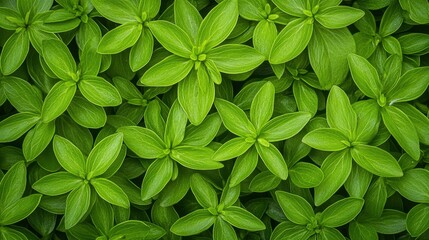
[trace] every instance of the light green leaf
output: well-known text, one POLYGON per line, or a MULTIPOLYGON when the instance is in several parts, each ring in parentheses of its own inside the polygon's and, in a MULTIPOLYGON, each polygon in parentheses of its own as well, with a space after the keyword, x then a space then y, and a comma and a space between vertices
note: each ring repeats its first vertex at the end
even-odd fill
POLYGON ((261 130, 259 137, 263 138, 270 142, 275 142, 280 141, 291 138, 300 132, 306 125, 311 118, 311 114, 304 112, 298 112, 294 113, 287 113, 276 117, 272 119, 265 124, 261 130))
POLYGON ((216 240, 224 240, 222 239, 236 240, 238 239, 235 231, 231 225, 220 217, 217 217, 215 223, 214 222, 213 233, 213 239, 216 240))
POLYGON ((264 84, 256 94, 253 99, 251 106, 250 113, 250 119, 253 124, 258 131, 269 121, 273 113, 274 108, 275 90, 274 85, 269 81, 264 84))
POLYGON ((0 122, 0 142, 11 142, 16 140, 26 133, 29 130, 40 120, 40 116, 32 113, 19 113, 12 115, 5 119, 0 122))
POLYGON ((85 159, 81 151, 69 140, 58 135, 56 135, 53 140, 53 149, 56 157, 61 166, 67 171, 75 176, 84 177, 85 173, 85 159))
POLYGON ((152 56, 154 41, 153 37, 151 33, 147 28, 143 28, 140 36, 137 41, 131 48, 129 58, 129 63, 132 71, 135 72, 139 70, 145 66, 150 60, 152 56))
POLYGON ((323 162, 321 168, 324 174, 324 178, 322 182, 319 186, 315 187, 315 196, 314 194, 315 201, 315 205, 319 206, 328 200, 346 181, 350 174, 352 167, 352 156, 348 150, 343 150, 343 151, 331 153, 323 162))
POLYGON ((346 93, 339 87, 333 86, 328 96, 326 106, 326 116, 329 126, 332 128, 338 129, 350 139, 353 139, 354 137, 357 126, 357 116, 352 107, 349 99, 346 93))
POLYGON ((389 185, 407 199, 414 202, 421 203, 429 203, 429 186, 426 184, 420 184, 429 181, 429 170, 419 168, 415 168, 404 172, 404 176, 400 178, 392 178, 388 180, 389 185))
POLYGON ((398 142, 401 147, 415 160, 419 159, 420 155, 419 139, 415 128, 413 124, 406 114, 399 109, 393 106, 389 106, 382 108, 381 114, 383 121, 385 125, 389 131, 398 142))
POLYGON ((223 164, 212 160, 211 158, 214 152, 209 148, 205 147, 189 146, 180 146, 171 150, 170 156, 176 161, 185 167, 192 169, 199 170, 211 170, 221 168, 223 167, 223 164))
POLYGON ((216 216, 212 215, 208 210, 204 209, 200 209, 195 211, 194 211, 183 217, 178 220, 171 226, 170 231, 177 235, 182 236, 189 236, 198 234, 206 230, 212 226, 216 220, 216 216))
POLYGON ((22 64, 25 60, 27 56, 29 49, 30 43, 29 39, 28 32, 24 30, 17 32, 13 33, 8 39, 4 45, 1 52, 0 60, 0 64, 1 70, 4 75, 9 75, 16 71, 22 64))
POLYGON ((264 223, 258 218, 248 211, 242 208, 234 206, 232 206, 225 209, 220 216, 227 222, 229 223, 235 227, 246 230, 251 231, 260 231, 265 229, 266 227, 264 223))
POLYGON ((177 101, 175 101, 172 106, 168 115, 165 128, 164 139, 165 144, 169 147, 174 147, 180 144, 184 138, 186 129, 187 119, 186 113, 184 112, 182 108, 177 101))
POLYGON ((42 50, 44 59, 46 63, 55 75, 59 78, 63 80, 72 81, 76 81, 78 80, 76 63, 71 53, 65 43, 60 40, 56 39, 50 39, 48 40, 44 40, 42 44, 42 50))
POLYGON ((304 18, 298 18, 298 19, 291 21, 278 35, 276 39, 273 44, 269 58, 270 64, 278 64, 287 62, 297 57, 300 53, 304 51, 311 39, 313 34, 313 26, 312 22, 304 18))
POLYGON ((218 112, 222 119, 223 123, 228 130, 235 134, 239 136, 246 137, 253 137, 257 134, 254 126, 249 120, 246 115, 244 111, 232 103, 223 99, 216 98, 214 103, 218 112))
POLYGON ((324 151, 340 151, 349 147, 350 143, 347 137, 343 133, 336 129, 332 128, 320 128, 315 130, 314 130, 305 135, 302 141, 313 148, 324 151))
POLYGON ((196 40, 198 32, 199 27, 203 19, 197 9, 187 0, 176 0, 174 3, 174 15, 175 23, 182 29, 186 32, 191 39, 196 40))
POLYGON ((22 146, 24 156, 27 161, 33 160, 42 153, 51 141, 55 133, 55 123, 53 120, 52 122, 46 123, 41 122, 37 123, 33 129, 28 132, 24 139, 22 146))
POLYGON ((73 190, 68 196, 66 201, 65 216, 64 214, 65 220, 65 229, 69 229, 79 223, 82 219, 89 209, 90 204, 91 190, 89 184, 82 184, 81 186, 73 190))
POLYGON ((403 174, 401 169, 396 159, 386 151, 380 148, 374 146, 366 145, 357 145, 352 148, 351 153, 354 160, 363 168, 376 175, 383 177, 401 177, 403 174))
POLYGON ((0 223, 3 225, 11 225, 16 223, 28 217, 37 207, 38 206, 42 196, 41 194, 34 194, 27 196, 18 200, 4 209, 2 209, 2 212, 0 216, 0 223))
POLYGON ((238 5, 237 0, 228 0, 220 3, 211 10, 204 19, 201 23, 198 31, 197 42, 198 46, 203 47, 203 49, 208 50, 218 45, 226 39, 233 30, 237 22, 239 13, 238 12, 238 5))
POLYGON ((103 178, 93 178, 95 179, 91 179, 90 183, 94 188, 99 196, 106 201, 114 205, 119 206, 125 208, 129 208, 130 204, 127 196, 123 190, 117 185, 111 181, 107 179, 103 178))
POLYGON ((305 17, 304 10, 307 10, 307 2, 303 0, 293 0, 289 1, 273 0, 272 2, 281 10, 286 13, 293 16, 298 17, 305 17))
POLYGON ((256 148, 258 152, 259 155, 267 168, 275 175, 283 180, 286 180, 288 176, 288 168, 284 159, 283 158, 282 154, 280 152, 274 145, 270 143, 269 146, 264 146, 258 142, 257 144, 256 142, 256 148))
POLYGON ((211 207, 215 209, 218 205, 218 197, 216 192, 212 185, 203 178, 200 174, 196 173, 191 176, 190 186, 193 194, 198 202, 202 207, 206 209, 211 207))
POLYGON ((85 78, 79 81, 78 85, 80 91, 85 98, 92 103, 98 106, 105 107, 112 106, 116 106, 121 104, 122 100, 120 95, 117 89, 110 83, 101 77, 95 76, 86 76, 85 78))
POLYGON ((168 156, 163 158, 157 159, 151 163, 146 171, 143 181, 141 191, 141 197, 144 201, 151 198, 163 190, 164 188, 171 179, 173 175, 173 162, 168 156))
POLYGON ((320 223, 322 226, 335 228, 346 224, 354 219, 360 212, 364 204, 364 200, 359 198, 354 198, 350 197, 338 201, 328 207, 322 212, 321 217, 320 223))
POLYGON ((143 30, 141 24, 133 23, 121 25, 112 30, 105 34, 99 43, 97 51, 102 54, 116 54, 121 52, 128 48, 132 47, 138 40, 143 30))
POLYGON ((215 48, 207 52, 207 59, 213 61, 219 71, 224 73, 231 74, 239 74, 247 72, 252 70, 257 67, 264 61, 265 57, 255 49, 251 47, 245 45, 237 44, 226 44, 215 48))
POLYGON ((313 164, 304 162, 298 162, 291 168, 290 168, 289 172, 291 180, 295 185, 301 188, 311 188, 316 187, 323 181, 324 177, 323 171, 319 168, 313 164))
POLYGON ((41 113, 42 121, 47 123, 52 121, 64 113, 70 104, 76 92, 77 87, 75 83, 71 82, 60 81, 54 85, 47 95, 43 104, 41 113))
POLYGON ((252 40, 254 48, 265 56, 266 59, 268 59, 271 51, 272 46, 277 36, 277 29, 275 23, 264 19, 257 24, 254 31, 252 40))
POLYGON ((213 160, 218 161, 222 161, 231 159, 240 156, 245 153, 248 149, 254 145, 254 142, 247 142, 245 138, 241 137, 237 137, 230 140, 224 143, 214 154, 212 158, 213 160))
MULTIPOLYGON (((241 182, 245 180, 255 169, 257 165, 259 156, 258 155, 256 148, 252 147, 243 154, 240 154, 236 160, 230 176, 230 187, 233 187, 237 185, 241 182)), ((215 157, 217 155, 214 155, 214 159, 215 157)))
POLYGON ((67 172, 62 171, 56 172, 45 176, 41 178, 32 185, 32 188, 41 193, 48 196, 56 196, 64 194, 69 192, 81 186, 83 179, 79 177, 73 175, 67 172))
POLYGON ((122 24, 132 22, 137 22, 137 17, 141 17, 137 13, 138 6, 135 1, 121 0, 91 0, 91 2, 99 13, 104 17, 114 22, 122 24))
POLYGON ((20 78, 16 77, 9 76, 2 79, 3 91, 9 101, 18 112, 29 112, 39 114, 41 111, 43 102, 41 96, 32 85, 28 82, 20 78))
POLYGON ((405 102, 413 100, 419 97, 425 92, 429 85, 429 67, 419 67, 408 71, 398 79, 397 83, 386 93, 386 97, 390 105, 399 102, 405 102))
POLYGON ((141 84, 148 86, 155 86, 160 87, 171 86, 179 82, 185 78, 189 73, 191 71, 194 64, 190 59, 187 59, 173 55, 167 57, 147 70, 144 74, 139 80, 141 84))
POLYGON ((24 192, 26 187, 27 175, 27 171, 26 166, 24 161, 19 161, 12 166, 6 173, 3 177, 0 182, 0 201, 3 207, 6 207, 12 204, 21 198, 24 192))
POLYGON ((190 58, 191 54, 193 50, 193 43, 188 35, 183 29, 176 25, 170 22, 163 20, 158 20, 156 21, 152 21, 148 23, 148 27, 149 27, 152 33, 161 45, 167 50, 178 56, 185 58, 190 58))
POLYGON ((429 230, 429 205, 427 204, 419 204, 415 206, 408 212, 406 220, 407 231, 414 237, 417 237, 424 233, 428 228, 429 230))
POLYGON ((165 151, 166 147, 163 141, 156 133, 149 129, 136 126, 130 126, 126 127, 121 127, 116 131, 124 133, 124 141, 128 148, 129 148, 141 158, 146 158, 150 159, 154 158, 158 158, 166 155, 165 151))
POLYGON ((100 141, 93 149, 90 153, 87 159, 86 164, 87 178, 89 179, 100 175, 104 173, 112 164, 116 159, 121 149, 124 133, 116 133, 109 136, 100 141))
POLYGON ((344 28, 352 24, 364 16, 365 13, 361 10, 356 8, 345 6, 335 6, 322 9, 315 15, 315 19, 322 25, 327 28, 332 29, 344 28))
POLYGON ((288 219, 292 222, 299 225, 306 225, 310 223, 315 216, 312 206, 301 196, 286 192, 282 191, 276 191, 277 200, 280 206, 288 219))

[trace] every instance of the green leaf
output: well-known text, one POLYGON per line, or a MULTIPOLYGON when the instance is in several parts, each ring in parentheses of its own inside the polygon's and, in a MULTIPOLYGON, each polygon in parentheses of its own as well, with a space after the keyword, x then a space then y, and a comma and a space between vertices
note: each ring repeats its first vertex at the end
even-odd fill
POLYGON ((103 37, 99 43, 97 51, 102 54, 116 54, 121 52, 128 48, 132 47, 138 40, 143 30, 141 24, 133 23, 121 25, 106 33, 103 37))
POLYGON ((220 215, 225 221, 238 228, 250 231, 260 231, 265 229, 266 227, 264 223, 258 218, 248 211, 242 208, 234 206, 232 206, 223 210, 221 215, 220 215))
POLYGON ((199 126, 190 125, 186 128, 185 137, 181 143, 181 145, 202 146, 207 146, 216 136, 222 123, 220 116, 216 113, 208 115, 203 122, 199 126))
POLYGON ((69 229, 79 223, 82 219, 89 209, 90 204, 91 190, 89 184, 83 183, 81 186, 73 190, 68 196, 66 201, 65 216, 64 214, 65 220, 65 229, 69 229))
POLYGON ((65 112, 70 104, 76 92, 77 87, 75 83, 71 82, 60 81, 54 85, 47 95, 43 104, 41 114, 43 122, 51 122, 65 112))
MULTIPOLYGON (((203 81, 199 81, 196 71, 192 71, 183 81, 179 82, 178 87, 178 99, 182 107, 189 119, 192 124, 196 125, 200 125, 207 115, 211 109, 215 98, 215 87, 213 81, 208 80, 207 78, 203 81)), ((202 67, 199 67, 198 73, 204 71, 202 67)))
POLYGON ((41 178, 36 182, 32 186, 32 188, 41 193, 48 196, 56 196, 64 194, 69 192, 81 186, 83 179, 79 177, 73 175, 67 172, 61 171, 60 172, 56 172, 45 176, 41 178))
POLYGON ((6 173, 3 177, 0 182, 0 201, 3 207, 6 207, 12 204, 21 198, 26 188, 27 174, 25 163, 24 161, 19 161, 12 166, 6 173))
POLYGON ((309 239, 314 233, 306 228, 306 226, 301 225, 297 225, 293 223, 288 221, 284 221, 277 225, 273 231, 270 239, 273 240, 281 240, 285 238, 292 240, 309 239))
POLYGON ((41 119, 38 115, 31 113, 18 113, 13 115, 12 115, 5 119, 0 122, 0 142, 11 142, 16 140, 26 133, 29 130, 41 119))
POLYGON ((161 45, 167 50, 178 56, 185 58, 190 58, 193 48, 193 44, 190 38, 187 33, 178 26, 170 22, 162 20, 155 21, 148 22, 148 26, 152 33, 161 45))
POLYGON ((403 54, 419 54, 423 52, 429 48, 429 40, 427 34, 421 33, 410 33, 402 35, 397 39, 400 43, 402 50, 403 54))
POLYGON ((90 178, 98 176, 104 173, 110 167, 117 157, 119 153, 122 146, 123 137, 124 133, 116 133, 109 136, 100 141, 93 149, 90 153, 87 159, 86 164, 87 178, 90 178))
MULTIPOLYGON (((249 149, 243 154, 240 154, 236 160, 230 176, 230 187, 233 187, 237 185, 241 182, 245 180, 255 169, 257 165, 258 161, 258 154, 256 150, 257 149, 253 147, 249 149)), ((215 154, 213 158, 215 158, 215 154)))
POLYGON ((420 142, 426 145, 429 145, 429 119, 421 112, 411 105, 407 103, 402 103, 404 104, 397 104, 396 107, 406 114, 413 123, 419 137, 420 142))
POLYGON ((108 234, 108 236, 114 239, 119 236, 120 237, 124 237, 127 239, 135 240, 143 238, 146 239, 146 237, 150 234, 152 229, 144 222, 136 220, 128 220, 122 222, 111 228, 108 234))
POLYGON ((257 24, 254 31, 252 40, 254 48, 265 56, 267 60, 269 56, 271 51, 272 46, 277 36, 277 29, 275 23, 272 22, 264 19, 257 24))
POLYGON ((350 72, 352 75, 354 81, 361 91, 367 96, 371 98, 377 98, 381 95, 382 87, 381 82, 376 69, 364 58, 355 54, 350 54, 348 57, 349 66, 350 68, 350 72))
POLYGON ((147 106, 145 111, 144 116, 145 123, 147 128, 155 132, 159 137, 163 138, 165 130, 165 122, 161 114, 161 107, 158 101, 151 101, 147 106))
POLYGON ((304 162, 299 162, 293 166, 289 171, 290 177, 292 182, 297 186, 301 188, 311 188, 316 187, 323 181, 324 177, 323 171, 319 168, 313 164, 304 162))
POLYGON ((291 138, 297 134, 303 129, 310 119, 311 115, 305 112, 298 112, 294 113, 287 113, 276 117, 272 119, 266 124, 264 126, 261 130, 260 137, 265 139, 270 142, 275 142, 280 141, 291 138))
POLYGON ((42 101, 41 96, 35 88, 28 82, 20 78, 16 77, 9 76, 1 81, 4 88, 4 93, 9 101, 18 112, 29 112, 39 114, 41 111, 43 102, 42 101))
POLYGON ((276 191, 277 200, 280 206, 288 219, 292 222, 299 225, 306 225, 310 223, 315 216, 312 206, 301 196, 286 192, 282 191, 276 191))
POLYGON ((377 217, 377 218, 381 216, 386 204, 388 196, 387 189, 384 179, 380 177, 372 183, 367 192, 365 195, 365 204, 363 212, 367 214, 367 215, 377 217))
POLYGON ((105 111, 103 107, 97 106, 90 102, 85 98, 81 96, 75 96, 68 107, 67 111, 71 118, 78 124, 86 128, 100 128, 105 125, 107 120, 107 116, 105 111))
POLYGON ((139 80, 141 84, 148 86, 155 86, 160 87, 171 86, 179 82, 185 78, 189 73, 191 71, 194 64, 192 60, 180 57, 173 55, 167 57, 147 70, 144 74, 139 80))
MULTIPOLYGON (((363 197, 367 191, 371 183, 371 181, 373 177, 372 173, 369 172, 358 165, 357 164, 353 164, 351 172, 347 180, 344 184, 344 186, 346 190, 351 197, 363 198, 363 197)), ((368 201, 365 205, 366 206, 368 205, 368 201)))
POLYGON ((254 176, 249 185, 249 189, 250 191, 260 193, 267 192, 276 188, 281 183, 282 179, 274 175, 269 171, 263 171, 254 176))
POLYGON ((107 179, 103 178, 93 178, 95 179, 91 179, 90 183, 94 188, 99 196, 106 201, 114 205, 119 206, 125 208, 129 208, 130 204, 127 196, 123 190, 117 185, 111 181, 107 179))
POLYGON ((307 5, 305 1, 303 0, 293 0, 289 1, 273 0, 272 2, 281 10, 286 13, 293 16, 298 17, 305 17, 304 10, 307 10, 307 5))
POLYGON ((323 228, 317 236, 318 236, 318 240, 319 238, 322 240, 346 240, 346 239, 339 230, 338 230, 334 228, 323 228))
POLYGON ((169 147, 174 147, 180 144, 184 138, 186 129, 187 119, 186 113, 184 112, 182 108, 177 101, 175 101, 172 106, 168 115, 165 127, 164 140, 165 144, 169 147))
POLYGON ((304 18, 298 18, 298 19, 291 21, 278 35, 273 44, 269 58, 270 64, 278 64, 282 63, 287 62, 295 58, 304 51, 311 39, 313 34, 313 26, 312 22, 304 18))
POLYGON ((352 156, 348 150, 343 150, 345 151, 335 152, 330 154, 323 162, 321 168, 324 174, 324 178, 322 182, 319 186, 315 187, 315 192, 314 196, 315 200, 315 205, 319 206, 328 200, 346 181, 350 174, 352 167, 352 156))
POLYGON ((11 225, 16 223, 28 217, 37 207, 38 206, 42 196, 41 194, 34 194, 27 196, 18 200, 4 209, 2 209, 2 212, 0 216, 0 223, 3 225, 11 225))
POLYGON ((44 40, 42 44, 42 50, 44 59, 46 63, 55 75, 59 78, 63 80, 72 81, 76 81, 78 80, 76 63, 71 53, 65 43, 60 40, 54 39, 44 40))
POLYGON ((370 224, 374 227, 376 231, 382 234, 396 234, 402 232, 406 230, 406 214, 400 211, 392 209, 385 209, 383 212, 382 216, 380 218, 370 219, 369 224, 370 224))
POLYGON ((146 158, 150 159, 154 158, 158 158, 167 155, 164 151, 166 147, 162 139, 151 130, 145 128, 134 126, 130 126, 126 127, 121 127, 116 131, 124 133, 124 141, 128 148, 129 148, 141 158, 146 158))
POLYGON ((313 116, 317 113, 318 109, 318 97, 316 92, 313 88, 306 84, 301 81, 294 81, 293 84, 293 93, 297 106, 298 110, 304 112, 309 112, 313 116))
POLYGON ((149 165, 143 180, 141 192, 141 199, 146 200, 151 198, 162 191, 171 179, 173 175, 173 162, 168 156, 163 158, 157 159, 149 165))
POLYGON ((0 27, 7 30, 15 30, 20 26, 16 23, 19 22, 24 22, 20 14, 13 9, 2 6, 1 8, 0 6, 0 27), (7 20, 9 19, 13 20, 12 19, 17 21, 18 22, 7 20))
POLYGON ((357 115, 357 127, 355 133, 356 134, 355 141, 359 142, 366 143, 370 142, 376 135, 378 131, 381 120, 379 106, 375 100, 365 100, 363 101, 359 101, 353 104, 352 106, 354 110, 357 115))
POLYGON ((389 185, 407 199, 414 202, 421 203, 429 203, 429 186, 426 184, 420 184, 429 181, 429 170, 419 168, 415 168, 404 172, 404 176, 400 178, 393 178, 388 180, 389 185))
POLYGON ((286 180, 288 176, 288 168, 284 159, 282 155, 278 149, 272 144, 270 142, 269 146, 264 146, 258 142, 257 144, 256 142, 256 148, 258 152, 259 155, 267 168, 275 175, 283 180, 286 180))
POLYGON ((228 0, 220 3, 211 10, 204 19, 201 23, 198 31, 197 42, 198 46, 200 46, 204 49, 208 50, 218 45, 224 41, 230 34, 233 30, 237 22, 239 13, 238 12, 238 5, 237 0, 228 0))
POLYGON ((222 161, 231 159, 235 157, 241 156, 243 154, 250 148, 254 145, 254 142, 247 142, 245 138, 239 137, 230 140, 226 142, 217 150, 216 151, 213 156, 212 159, 216 161, 222 161))
POLYGON ((373 239, 377 239, 378 237, 377 233, 373 227, 369 225, 366 224, 362 224, 356 221, 352 221, 349 225, 349 229, 348 229, 350 237, 355 240, 373 239))
POLYGON ((219 217, 217 217, 215 223, 214 222, 213 233, 213 239, 216 240, 224 240, 222 239, 236 240, 238 239, 235 231, 230 224, 226 222, 226 221, 219 217))
POLYGON ((332 29, 344 28, 352 24, 364 16, 365 13, 361 10, 356 8, 345 6, 335 6, 322 9, 315 15, 315 19, 322 25, 327 28, 332 29))
POLYGON ((353 37, 347 28, 333 29, 327 29, 317 24, 315 24, 312 37, 308 45, 308 50, 310 62, 320 82, 320 84, 323 89, 328 89, 334 85, 338 85, 343 82, 347 75, 349 70, 347 63, 347 56, 355 51, 355 43, 353 37))
POLYGON ((191 176, 190 186, 193 194, 196 199, 201 206, 206 209, 211 207, 215 209, 218 205, 218 197, 216 192, 212 185, 203 178, 200 174, 196 173, 191 176))
POLYGON ((189 146, 179 146, 171 150, 170 156, 184 167, 196 170, 211 170, 221 168, 223 167, 223 164, 212 160, 211 158, 214 152, 209 148, 205 147, 189 146))
POLYGON ((353 220, 360 212, 364 204, 364 200, 359 198, 354 198, 350 197, 338 201, 328 207, 322 212, 320 222, 322 226, 335 228, 336 227, 342 226, 353 220))
POLYGON ((357 145, 352 148, 351 153, 354 160, 363 168, 376 175, 383 177, 401 177, 403 174, 401 169, 396 159, 386 151, 380 148, 374 146, 366 145, 357 145))
POLYGON ((139 15, 137 12, 138 7, 135 1, 119 0, 107 0, 109 1, 101 0, 91 0, 91 2, 99 13, 104 17, 114 22, 122 24, 132 22, 136 22, 139 15))
POLYGON ((428 228, 429 230, 429 205, 425 204, 419 204, 415 206, 408 212, 406 220, 407 231, 414 237, 417 237, 424 233, 428 228))
POLYGON ((274 108, 275 90, 274 85, 270 82, 266 82, 255 95, 252 102, 250 112, 250 119, 253 124, 258 131, 269 121, 273 113, 274 108))
POLYGON ((256 131, 254 126, 249 120, 246 115, 244 111, 232 103, 226 100, 217 98, 214 103, 217 110, 222 119, 223 123, 228 130, 236 135, 244 137, 252 137, 256 135, 256 131))
POLYGON ((247 72, 252 70, 259 66, 265 59, 265 57, 255 49, 246 45, 238 44, 227 44, 214 48, 207 52, 207 59, 213 61, 220 72, 231 74, 239 74, 247 72))
POLYGON ((92 103, 98 106, 105 107, 112 106, 116 106, 121 104, 122 100, 120 95, 117 89, 110 83, 101 77, 93 76, 86 76, 85 78, 79 81, 78 85, 80 91, 85 98, 92 103))
POLYGON ((389 131, 398 142, 401 147, 415 160, 419 159, 420 153, 419 141, 417 133, 415 128, 413 124, 406 114, 399 109, 393 106, 388 106, 381 109, 381 113, 383 121, 385 125, 389 131))
POLYGON ((84 177, 85 173, 85 159, 82 153, 72 142, 67 139, 60 136, 56 135, 53 140, 53 149, 56 157, 61 166, 67 171, 75 176, 84 177))
POLYGON ((245 19, 255 21, 264 21, 264 16, 262 11, 261 13, 261 9, 264 9, 265 5, 266 2, 262 0, 238 0, 239 12, 240 16, 244 18, 245 19))
POLYGON ((314 130, 305 135, 302 141, 313 148, 324 151, 340 151, 349 147, 350 145, 348 138, 344 134, 338 130, 333 128, 320 128, 315 130, 314 130))
POLYGON ((419 97, 425 92, 429 85, 429 67, 419 67, 408 71, 403 75, 399 78, 395 85, 386 93, 386 97, 390 105, 397 102, 405 102, 413 100, 419 97))
POLYGON ((143 28, 141 32, 140 36, 137 41, 131 48, 129 58, 129 63, 132 71, 135 72, 139 70, 145 66, 150 60, 152 56, 154 41, 153 37, 151 33, 147 28, 143 28))
POLYGON ((202 21, 202 18, 200 14, 196 8, 187 0, 178 0, 174 2, 174 19, 176 24, 187 33, 189 37, 194 40, 197 38, 198 30, 200 25, 202 21))
POLYGON ((194 211, 179 219, 171 226, 170 231, 177 235, 182 236, 189 236, 198 234, 206 230, 212 226, 216 220, 216 216, 212 215, 208 210, 204 209, 201 209, 194 211))
POLYGON ((16 71, 22 64, 25 60, 27 56, 29 49, 30 43, 29 39, 28 32, 24 30, 17 32, 11 35, 4 45, 1 54, 0 58, 0 62, 1 70, 4 75, 9 75, 16 71))
POLYGON ((340 130, 344 134, 350 139, 353 139, 354 137, 357 126, 357 116, 352 107, 349 99, 346 93, 339 87, 333 86, 328 96, 326 106, 326 110, 327 120, 330 127, 340 130))
POLYGON ((37 123, 33 129, 29 131, 24 139, 22 146, 24 156, 27 161, 33 160, 38 156, 44 151, 51 141, 55 133, 55 123, 54 121, 47 123, 41 122, 37 123))

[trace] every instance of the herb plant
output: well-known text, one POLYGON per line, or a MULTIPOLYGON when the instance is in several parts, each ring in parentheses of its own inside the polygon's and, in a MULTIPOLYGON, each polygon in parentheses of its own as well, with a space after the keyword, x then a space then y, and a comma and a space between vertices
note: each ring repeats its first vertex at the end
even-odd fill
POLYGON ((88 240, 129 239, 302 240, 429 239, 429 33, 429 1, 423 0, 147 0, 6 0, 0 3, 0 240, 55 239, 88 240))

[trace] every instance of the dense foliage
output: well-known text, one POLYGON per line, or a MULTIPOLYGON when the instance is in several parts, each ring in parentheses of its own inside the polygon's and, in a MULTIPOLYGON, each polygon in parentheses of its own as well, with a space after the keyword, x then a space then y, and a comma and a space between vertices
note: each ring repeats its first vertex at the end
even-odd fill
POLYGON ((0 0, 0 240, 65 239, 87 240, 130 239, 303 240, 429 239, 429 1, 423 0, 168 0, 0 0))

